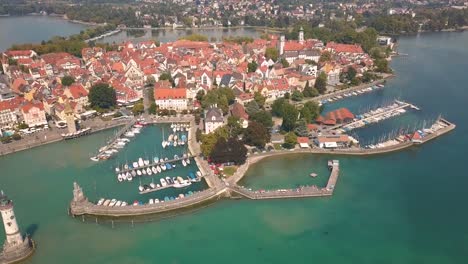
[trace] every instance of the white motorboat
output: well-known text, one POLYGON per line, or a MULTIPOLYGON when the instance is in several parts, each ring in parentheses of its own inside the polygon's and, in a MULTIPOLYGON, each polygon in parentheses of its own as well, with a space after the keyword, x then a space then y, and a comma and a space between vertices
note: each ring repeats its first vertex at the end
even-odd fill
POLYGON ((98 206, 102 205, 104 203, 105 199, 103 198, 101 198, 97 203, 98 206))
POLYGON ((114 205, 118 202, 117 201, 116 199, 112 199, 108 206, 111 207, 116 206, 114 205))
POLYGON ((116 201, 118 202, 114 205, 117 207, 120 207, 122 203, 122 201, 116 201))
POLYGON ((147 166, 151 163, 150 162, 149 160, 144 160, 144 165, 147 166))
POLYGON ((133 164, 133 168, 138 168, 139 167, 138 162, 133 162, 132 166, 133 164))
POLYGON ((156 186, 153 181, 152 183, 151 181, 150 186, 152 189, 156 188, 156 186))
POLYGON ((121 206, 124 207, 122 206, 127 206, 128 204, 128 203, 124 201, 125 202, 122 202, 121 206))
POLYGON ((131 176, 135 177, 137 175, 136 172, 137 171, 132 170, 131 172, 131 176))
POLYGON ((132 181, 133 177, 127 177, 127 181, 130 181, 128 182, 132 181))
POLYGON ((92 157, 89 159, 96 162, 99 161, 99 158, 97 157, 92 157))
POLYGON ((149 199, 149 204, 154 204, 154 199, 150 198, 152 199, 149 199))
POLYGON ((108 199, 104 201, 103 206, 108 206, 110 204, 111 200, 108 199))
POLYGON ((137 175, 140 176, 142 175, 142 172, 139 170, 137 170, 137 175))
POLYGON ((147 173, 146 169, 142 169, 141 171, 143 175, 146 175, 147 173))
POLYGON ((127 178, 132 177, 131 173, 129 172, 127 172, 126 175, 125 179, 129 179, 127 178))
POLYGON ((144 187, 141 185, 140 184, 138 188, 140 192, 144 191, 144 187))
POLYGON ((162 170, 160 166, 158 165, 156 168, 157 172, 160 173, 161 173, 162 170))
POLYGON ((161 187, 160 184, 156 184, 156 188, 160 188, 161 187))
POLYGON ((177 141, 174 141, 173 144, 174 147, 177 147, 178 143, 177 141))
POLYGON ((146 171, 148 175, 152 175, 153 174, 151 168, 148 167, 146 170, 146 171))
POLYGON ((182 160, 182 164, 184 167, 188 165, 187 164, 185 160, 182 160))
POLYGON ((144 162, 142 158, 140 157, 138 160, 138 164, 140 167, 144 166, 144 162))
POLYGON ((199 171, 196 172, 197 177, 202 177, 202 173, 199 171))
POLYGON ((120 170, 120 168, 116 167, 115 170, 117 172, 121 171, 120 170))
POLYGON ((159 203, 160 202, 159 199, 156 198, 154 201, 154 203, 159 203))
POLYGON ((178 135, 176 133, 173 138, 174 141, 177 141, 178 137, 178 135))
POLYGON ((153 166, 151 169, 153 173, 153 174, 157 174, 158 173, 157 169, 153 166))
POLYGON ((161 171, 165 171, 167 169, 165 165, 163 164, 159 167, 163 170, 161 171))
POLYGON ((121 182, 123 181, 123 178, 121 174, 118 174, 117 179, 120 183, 121 182))
POLYGON ((164 159, 162 158, 158 161, 161 163, 165 162, 164 161, 164 159))
POLYGON ((162 141, 162 143, 161 143, 163 148, 166 148, 167 144, 167 142, 166 141, 162 141))
POLYGON ((170 142, 173 141, 174 135, 172 134, 170 134, 168 138, 169 143, 170 142))
POLYGON ((174 183, 173 187, 178 188, 183 188, 188 186, 191 185, 191 182, 187 180, 182 178, 183 177, 178 176, 176 181, 174 183))
POLYGON ((131 131, 129 131, 125 133, 124 136, 127 137, 133 137, 136 135, 131 131))
POLYGON ((124 164, 124 169, 127 170, 129 169, 129 165, 128 164, 124 164))
POLYGON ((186 161, 187 164, 190 164, 191 163, 190 158, 187 158, 186 161))
POLYGON ((163 178, 161 178, 160 181, 162 187, 168 186, 167 185, 167 183, 165 179, 163 178))

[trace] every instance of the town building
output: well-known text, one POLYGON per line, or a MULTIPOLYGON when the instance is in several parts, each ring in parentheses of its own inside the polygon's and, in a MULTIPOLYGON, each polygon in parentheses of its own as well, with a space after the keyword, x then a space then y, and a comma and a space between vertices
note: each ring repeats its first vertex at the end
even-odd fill
POLYGON ((154 90, 154 96, 156 105, 161 109, 165 109, 178 111, 187 110, 188 108, 187 89, 183 88, 159 88, 154 90))
POLYGON ((223 114, 221 110, 215 106, 210 106, 204 113, 204 117, 205 133, 207 134, 212 132, 223 125, 224 123, 224 119, 223 114))
POLYGON ((30 127, 45 125, 47 124, 46 115, 43 104, 39 102, 35 103, 31 102, 28 102, 21 107, 21 112, 23 116, 23 120, 25 124, 26 124, 30 127))
POLYGON ((345 135, 322 135, 324 136, 319 136, 314 140, 316 145, 321 148, 329 148, 327 149, 334 148, 345 148, 349 147, 351 140, 349 136, 345 135))

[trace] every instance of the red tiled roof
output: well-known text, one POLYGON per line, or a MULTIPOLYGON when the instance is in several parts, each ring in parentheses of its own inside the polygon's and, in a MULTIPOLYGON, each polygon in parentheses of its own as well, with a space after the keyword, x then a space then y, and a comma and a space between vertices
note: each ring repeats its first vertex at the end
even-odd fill
POLYGON ((299 144, 304 143, 308 144, 309 142, 309 138, 307 137, 297 137, 297 141, 299 144))
POLYGON ((82 97, 88 96, 88 91, 80 84, 74 84, 69 87, 69 90, 73 98, 76 99, 82 97))
POLYGON ((44 110, 43 103, 41 102, 34 103, 30 102, 26 104, 21 107, 21 109, 24 113, 28 113, 31 109, 35 107, 41 109, 39 110, 44 110))
POLYGON ((328 42, 326 46, 326 49, 331 49, 338 53, 364 53, 360 45, 350 44, 341 44, 333 42, 328 42))
POLYGON ((242 104, 238 103, 234 103, 232 106, 231 113, 232 116, 244 119, 244 120, 248 120, 249 116, 246 112, 242 104))
POLYGON ((154 97, 156 100, 173 99, 186 99, 187 97, 187 90, 184 88, 161 88, 159 89, 154 89, 154 97))

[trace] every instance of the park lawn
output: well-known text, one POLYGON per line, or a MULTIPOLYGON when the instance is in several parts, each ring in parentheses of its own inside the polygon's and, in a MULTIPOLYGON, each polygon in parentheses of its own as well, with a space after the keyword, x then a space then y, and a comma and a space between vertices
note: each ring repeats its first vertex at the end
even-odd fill
POLYGON ((237 167, 235 166, 225 166, 223 169, 223 173, 228 177, 233 175, 237 170, 237 167))

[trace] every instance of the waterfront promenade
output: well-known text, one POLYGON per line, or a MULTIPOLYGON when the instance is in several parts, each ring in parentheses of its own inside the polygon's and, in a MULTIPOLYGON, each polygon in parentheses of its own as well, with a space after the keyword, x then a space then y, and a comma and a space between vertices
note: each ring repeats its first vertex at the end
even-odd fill
MULTIPOLYGON (((9 154, 20 151, 25 150, 60 141, 65 140, 61 134, 68 130, 64 129, 54 128, 46 130, 37 132, 31 135, 26 135, 20 140, 11 142, 6 144, 0 144, 0 156, 9 154)), ((89 120, 83 121, 80 125, 83 127, 87 127, 91 128, 90 134, 105 130, 116 127, 124 125, 129 121, 127 120, 120 120, 104 121, 99 118, 95 118, 89 120)))
MULTIPOLYGON (((114 217, 127 217, 161 213, 188 208, 223 197, 237 198, 232 195, 232 192, 252 200, 311 197, 319 197, 330 196, 333 194, 339 174, 339 165, 337 161, 332 163, 330 176, 326 187, 320 188, 313 186, 306 186, 294 189, 285 189, 262 191, 253 191, 237 185, 251 165, 266 157, 291 154, 302 154, 307 153, 337 155, 370 155, 387 153, 407 148, 418 144, 422 144, 427 142, 453 130, 457 126, 443 119, 439 119, 445 126, 423 137, 420 142, 407 141, 386 147, 371 149, 354 148, 350 149, 339 149, 331 150, 314 148, 273 151, 264 153, 250 155, 245 164, 240 166, 234 175, 225 180, 221 180, 218 176, 214 174, 206 160, 203 159, 198 155, 194 157, 198 166, 209 186, 208 189, 183 198, 156 204, 149 204, 134 206, 115 207, 99 206, 92 203, 85 197, 80 187, 75 182, 74 191, 74 198, 70 204, 69 213, 74 216, 81 215, 88 215, 114 217)), ((197 143, 189 137, 189 146, 195 147, 197 143)), ((194 126, 191 126, 189 133, 193 132, 194 126)))

